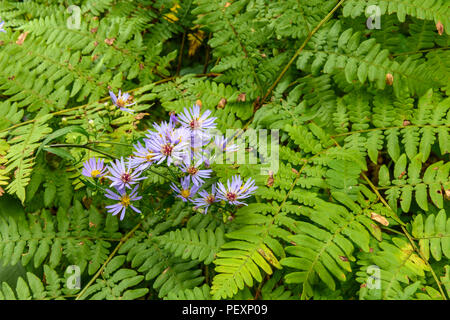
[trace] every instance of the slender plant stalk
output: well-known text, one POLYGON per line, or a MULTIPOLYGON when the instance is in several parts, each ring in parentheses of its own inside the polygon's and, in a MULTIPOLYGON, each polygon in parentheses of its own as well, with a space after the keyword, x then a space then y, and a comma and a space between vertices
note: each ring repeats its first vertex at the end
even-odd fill
POLYGON ((118 251, 120 248, 132 235, 141 225, 141 223, 139 223, 122 238, 119 243, 114 250, 109 256, 108 258, 94 276, 77 296, 74 300, 80 300, 83 295, 87 290, 102 273, 107 264, 108 264, 118 251))
POLYGON ((113 159, 117 157, 115 156, 97 149, 91 147, 86 144, 81 145, 77 144, 51 144, 53 145, 48 145, 45 147, 59 148, 63 147, 82 148, 95 152, 99 153, 103 155, 113 159))
POLYGON ((341 0, 327 15, 324 19, 322 19, 319 23, 308 35, 302 44, 288 63, 283 69, 273 84, 272 84, 263 97, 260 103, 261 106, 266 100, 276 86, 283 77, 284 75, 295 60, 305 47, 306 45, 315 33, 331 18, 334 13, 342 4, 345 0, 341 0))

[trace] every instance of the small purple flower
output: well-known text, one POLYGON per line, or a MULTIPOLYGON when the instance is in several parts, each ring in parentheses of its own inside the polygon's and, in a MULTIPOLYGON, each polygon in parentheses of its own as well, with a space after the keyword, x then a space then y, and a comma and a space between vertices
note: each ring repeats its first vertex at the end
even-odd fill
POLYGON ((121 212, 120 216, 120 220, 123 220, 125 213, 127 207, 131 207, 136 213, 141 213, 141 211, 132 205, 130 201, 135 201, 140 200, 143 196, 137 196, 137 189, 140 185, 136 185, 134 189, 128 195, 125 190, 126 189, 121 190, 117 190, 118 194, 106 188, 105 196, 110 199, 117 200, 120 202, 113 205, 105 206, 108 208, 108 212, 112 213, 113 216, 121 212))
POLYGON ((143 171, 150 167, 155 161, 155 153, 152 152, 149 147, 149 141, 146 139, 144 139, 145 147, 139 142, 134 146, 135 150, 133 157, 130 158, 131 166, 131 167, 135 168, 139 171, 143 171))
POLYGON ((216 128, 215 120, 218 118, 214 117, 208 118, 212 112, 210 110, 206 110, 201 116, 200 113, 200 106, 194 105, 191 109, 184 108, 184 113, 179 114, 179 121, 182 126, 189 128, 193 131, 208 129, 216 128))
POLYGON ((96 178, 102 177, 106 172, 106 167, 104 167, 104 161, 105 160, 101 159, 96 160, 95 158, 91 158, 83 163, 83 167, 82 174, 87 177, 96 178))
POLYGON ((153 127, 156 131, 147 130, 149 131, 146 135, 150 140, 158 138, 165 138, 169 140, 173 137, 176 129, 174 123, 171 121, 167 122, 162 120, 161 124, 153 123, 153 127))
POLYGON ((120 89, 117 98, 116 95, 112 92, 114 91, 109 91, 110 96, 114 104, 115 105, 121 110, 125 112, 127 112, 131 114, 135 111, 124 107, 128 107, 135 104, 136 102, 129 104, 127 104, 127 101, 129 97, 129 94, 127 93, 122 94, 120 89))
POLYGON ((220 148, 220 150, 228 152, 234 152, 238 151, 239 148, 238 145, 234 144, 229 144, 228 139, 223 136, 216 136, 215 139, 215 143, 218 148, 220 148))
POLYGON ((216 197, 216 188, 215 184, 213 184, 211 193, 209 193, 205 190, 203 190, 199 192, 200 198, 197 198, 191 201, 195 204, 196 204, 196 207, 200 207, 204 206, 205 208, 204 214, 207 214, 207 209, 208 211, 209 206, 216 202, 217 202, 221 201, 216 197))
MULTIPOLYGON (((189 132, 183 128, 179 128, 174 130, 167 135, 165 135, 162 131, 161 134, 154 135, 148 139, 148 148, 155 154, 154 158, 158 165, 167 159, 167 165, 169 165, 173 162, 176 164, 181 162, 190 154, 189 145, 189 139, 190 141, 189 132)), ((160 130, 165 130, 164 128, 160 130)))
POLYGON ((195 195, 199 188, 200 187, 198 187, 194 185, 190 188, 190 181, 189 177, 186 177, 181 179, 181 191, 173 182, 170 187, 177 193, 176 197, 180 198, 185 202, 189 201, 188 200, 192 201, 192 197, 195 195))
POLYGON ((122 156, 121 159, 116 159, 115 163, 111 163, 111 167, 108 167, 111 176, 107 176, 112 182, 110 186, 111 187, 115 186, 118 190, 122 190, 126 188, 131 188, 131 185, 136 184, 140 180, 146 179, 146 177, 138 177, 141 175, 142 171, 137 170, 133 172, 131 168, 131 163, 132 162, 128 161, 128 166, 126 169, 124 161, 122 156))
POLYGON ((188 174, 188 176, 187 177, 192 179, 193 184, 198 187, 200 187, 204 182, 203 178, 204 179, 208 179, 213 171, 210 169, 199 169, 203 161, 202 157, 195 163, 190 162, 192 161, 185 161, 180 167, 182 171, 188 174))
POLYGON ((237 200, 247 198, 251 196, 255 192, 257 188, 255 185, 255 181, 250 178, 244 185, 240 176, 237 175, 232 177, 231 185, 229 180, 227 180, 227 188, 220 182, 217 183, 218 190, 217 193, 217 197, 222 200, 227 201, 231 204, 235 205, 240 204, 247 205, 247 204, 237 200))
POLYGON ((178 123, 179 123, 178 117, 176 116, 175 112, 171 112, 170 115, 170 123, 171 121, 174 125, 178 123))
POLYGON ((6 33, 6 29, 5 31, 3 28, 5 21, 1 21, 0 24, 0 32, 2 32, 6 33))

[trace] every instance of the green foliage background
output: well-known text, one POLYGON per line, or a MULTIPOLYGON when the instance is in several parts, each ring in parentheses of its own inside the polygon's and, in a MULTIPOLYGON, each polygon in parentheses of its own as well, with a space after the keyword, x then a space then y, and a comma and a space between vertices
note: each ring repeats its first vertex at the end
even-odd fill
POLYGON ((233 0, 69 0, 37 1, 0 1, 0 18, 5 21, 6 33, 0 33, 0 155, 0 299, 450 299, 450 161, 450 97, 450 0, 233 0), (122 222, 105 211, 105 197, 80 179, 81 163, 92 156, 131 154, 131 147, 153 123, 198 101, 218 119, 220 129, 280 129, 280 166, 272 181, 260 173, 260 165, 216 165, 214 169, 224 181, 236 173, 256 179, 259 188, 253 202, 230 216, 218 208, 203 215, 171 197, 165 181, 156 174, 145 181, 154 196, 142 201, 143 217, 129 213, 122 222), (126 114, 111 105, 108 90, 130 92, 134 97, 138 116, 126 114), (367 29, 365 9, 371 4, 380 7, 381 29, 367 29), (65 271, 70 264, 81 267, 81 289, 69 289, 66 284, 71 274, 65 271), (69 5, 78 5, 82 17, 79 30, 67 27, 69 5), (374 265, 378 267, 381 285, 377 290, 367 285, 374 265), (48 147, 60 143, 82 146, 68 148, 48 147))

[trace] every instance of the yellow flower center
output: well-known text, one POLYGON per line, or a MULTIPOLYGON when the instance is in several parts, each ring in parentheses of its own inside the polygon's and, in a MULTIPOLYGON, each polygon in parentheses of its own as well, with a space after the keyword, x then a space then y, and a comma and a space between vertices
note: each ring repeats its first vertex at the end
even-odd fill
POLYGON ((181 196, 185 198, 188 198, 190 194, 190 190, 188 189, 183 189, 181 192, 181 196))
POLYGON ((123 207, 128 207, 130 204, 130 197, 128 195, 124 195, 120 200, 120 204, 121 203, 123 207))
POLYGON ((150 160, 151 162, 153 157, 155 157, 151 154, 147 154, 145 158, 146 158, 146 160, 150 162, 150 160))
POLYGON ((192 166, 187 169, 187 173, 191 175, 195 175, 199 170, 199 169, 193 166, 192 166))
POLYGON ((206 202, 210 204, 214 203, 215 199, 214 195, 210 194, 206 199, 206 202))
POLYGON ((91 171, 91 175, 93 178, 97 178, 98 176, 98 174, 99 176, 101 172, 100 171, 95 169, 96 170, 93 170, 91 171))
POLYGON ((117 105, 120 107, 124 107, 126 103, 123 98, 118 98, 117 101, 117 105))

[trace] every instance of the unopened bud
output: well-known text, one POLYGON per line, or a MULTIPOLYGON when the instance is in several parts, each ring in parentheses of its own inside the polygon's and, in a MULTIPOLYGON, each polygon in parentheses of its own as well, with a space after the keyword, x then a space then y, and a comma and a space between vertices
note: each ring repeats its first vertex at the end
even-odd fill
POLYGON ((245 102, 246 100, 246 93, 240 93, 237 98, 237 101, 240 102, 245 102))
POLYGON ((436 28, 438 32, 439 35, 442 35, 444 32, 444 27, 442 23, 440 22, 442 21, 438 21, 436 24, 436 28))
POLYGON ((117 38, 108 38, 104 40, 105 43, 109 45, 112 45, 116 39, 117 38))
POLYGON ((391 85, 393 84, 393 79, 394 81, 393 75, 391 73, 387 73, 385 78, 386 84, 391 85))
POLYGON ((224 98, 222 98, 219 102, 217 106, 218 109, 223 109, 225 106, 227 102, 228 101, 224 98))
POLYGON ((450 189, 446 189, 448 190, 445 190, 445 198, 448 200, 450 200, 450 189))
POLYGON ((273 172, 274 171, 269 171, 269 176, 266 184, 268 187, 272 187, 274 183, 273 172))

